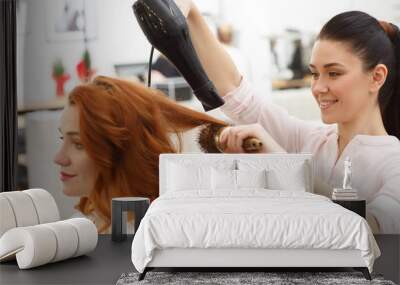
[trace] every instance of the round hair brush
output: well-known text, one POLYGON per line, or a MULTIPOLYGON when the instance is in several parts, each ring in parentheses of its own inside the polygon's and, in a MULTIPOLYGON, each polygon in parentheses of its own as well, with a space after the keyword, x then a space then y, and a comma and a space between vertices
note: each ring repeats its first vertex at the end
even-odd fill
MULTIPOLYGON (((220 135, 223 129, 228 126, 224 126, 213 124, 206 124, 201 130, 198 137, 198 142, 200 147, 203 152, 210 153, 220 153, 224 152, 224 146, 220 142, 220 135)), ((244 139, 242 147, 246 153, 256 153, 260 151, 263 145, 263 143, 258 139, 254 137, 249 137, 244 139)))

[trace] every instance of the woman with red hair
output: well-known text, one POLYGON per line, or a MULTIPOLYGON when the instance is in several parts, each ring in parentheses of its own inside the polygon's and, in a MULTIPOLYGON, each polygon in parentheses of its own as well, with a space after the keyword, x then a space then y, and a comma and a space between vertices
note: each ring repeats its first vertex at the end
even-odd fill
POLYGON ((164 153, 175 153, 181 151, 181 133, 208 123, 226 126, 224 122, 209 116, 204 113, 197 112, 177 104, 158 91, 146 87, 138 83, 102 76, 98 76, 91 83, 79 85, 73 89, 69 96, 68 103, 63 112, 59 129, 63 143, 54 160, 61 167, 60 178, 63 183, 63 191, 66 195, 82 197, 76 208, 85 215, 91 217, 100 232, 110 232, 111 212, 110 205, 112 197, 135 196, 147 197, 152 200, 158 197, 158 174, 159 154, 164 153), (174 136, 178 138, 177 142, 174 136))

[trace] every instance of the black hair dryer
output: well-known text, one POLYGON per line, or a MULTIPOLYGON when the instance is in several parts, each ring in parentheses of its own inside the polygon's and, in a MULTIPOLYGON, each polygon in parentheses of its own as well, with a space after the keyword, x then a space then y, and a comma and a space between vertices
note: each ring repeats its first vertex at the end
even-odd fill
POLYGON ((150 43, 173 63, 186 80, 193 90, 195 95, 200 101, 206 112, 224 105, 224 100, 218 95, 214 86, 206 74, 199 60, 191 40, 187 23, 184 16, 173 0, 139 0, 134 3, 133 7, 134 13, 141 28, 150 43))

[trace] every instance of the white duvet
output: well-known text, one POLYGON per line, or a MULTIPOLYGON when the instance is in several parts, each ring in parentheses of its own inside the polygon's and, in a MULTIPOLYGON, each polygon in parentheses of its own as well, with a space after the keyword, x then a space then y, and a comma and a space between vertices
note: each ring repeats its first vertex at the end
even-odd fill
POLYGON ((152 258, 155 249, 176 248, 246 248, 333 249, 359 249, 366 265, 371 273, 375 258, 379 256, 380 252, 366 220, 334 203, 325 197, 305 192, 268 190, 264 189, 243 189, 239 191, 224 191, 212 192, 188 191, 166 193, 155 200, 141 222, 132 244, 132 261, 136 269, 141 273, 152 258))

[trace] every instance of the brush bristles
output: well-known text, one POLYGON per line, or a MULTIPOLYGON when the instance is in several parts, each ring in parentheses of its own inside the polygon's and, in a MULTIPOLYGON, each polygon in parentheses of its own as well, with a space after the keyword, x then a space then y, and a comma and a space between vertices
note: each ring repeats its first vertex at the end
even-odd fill
POLYGON ((203 127, 202 128, 199 134, 198 139, 198 143, 200 147, 201 150, 206 153, 219 153, 223 152, 218 148, 216 138, 225 126, 218 125, 214 124, 208 124, 203 127))

